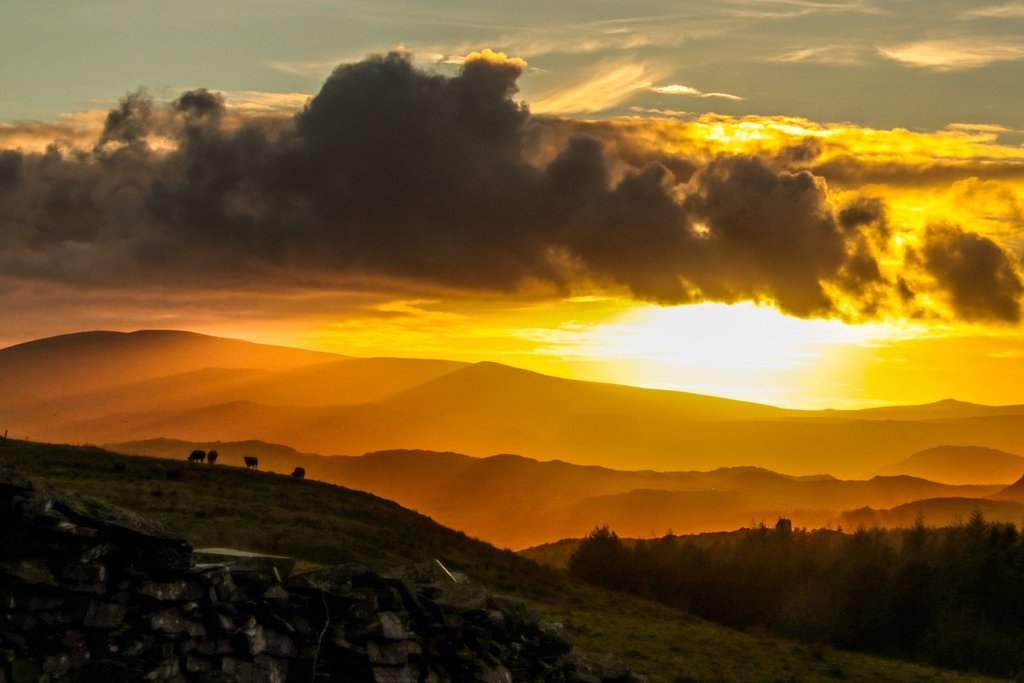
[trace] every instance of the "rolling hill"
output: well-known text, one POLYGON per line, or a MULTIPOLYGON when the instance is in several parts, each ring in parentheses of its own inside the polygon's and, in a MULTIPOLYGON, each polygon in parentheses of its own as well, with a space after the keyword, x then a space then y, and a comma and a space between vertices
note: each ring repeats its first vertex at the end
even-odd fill
POLYGON ((941 482, 980 484, 1003 483, 1015 481, 1024 473, 1024 457, 995 449, 973 446, 940 446, 918 452, 908 458, 881 468, 878 473, 885 475, 905 474, 941 482))
POLYGON ((798 411, 716 397, 557 378, 493 363, 462 363, 422 359, 348 358, 179 332, 147 331, 126 334, 99 332, 46 339, 0 350, 0 430, 50 441, 105 443, 169 437, 193 441, 267 441, 314 453, 356 453, 396 449, 426 449, 482 456, 515 452, 532 458, 627 469, 689 470, 749 465, 808 475, 824 472, 847 478, 870 476, 888 463, 945 443, 1024 452, 1024 417, 1019 406, 996 407, 948 401, 928 405, 854 411, 798 411))

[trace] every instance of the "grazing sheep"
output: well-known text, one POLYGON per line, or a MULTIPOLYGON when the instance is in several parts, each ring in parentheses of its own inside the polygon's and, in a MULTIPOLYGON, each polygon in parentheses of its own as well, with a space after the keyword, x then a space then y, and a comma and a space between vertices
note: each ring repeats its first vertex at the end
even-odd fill
POLYGON ((304 479, 306 473, 304 467, 295 467, 294 471, 292 472, 291 476, 300 479, 304 479))
POLYGON ((250 455, 247 455, 242 458, 247 469, 258 469, 258 463, 259 465, 258 457, 250 455))
POLYGON ((202 450, 193 450, 187 459, 191 464, 196 462, 201 463, 205 461, 207 456, 206 452, 202 450))
POLYGON ((206 462, 211 465, 215 464, 219 456, 218 451, 212 450, 207 453, 207 457, 206 462))

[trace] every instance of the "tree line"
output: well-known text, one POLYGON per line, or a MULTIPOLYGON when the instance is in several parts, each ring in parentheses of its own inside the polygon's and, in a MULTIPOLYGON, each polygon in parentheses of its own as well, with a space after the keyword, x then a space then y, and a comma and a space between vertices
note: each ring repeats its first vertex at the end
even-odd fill
POLYGON ((763 628, 782 636, 1002 676, 1024 674, 1024 540, 1015 525, 987 521, 976 511, 965 524, 929 529, 920 518, 910 530, 860 529, 851 534, 830 530, 796 530, 783 518, 774 528, 763 526, 729 533, 681 537, 670 534, 661 538, 625 542, 607 527, 597 528, 579 544, 568 565, 571 573, 588 581, 649 598, 737 628, 763 628))

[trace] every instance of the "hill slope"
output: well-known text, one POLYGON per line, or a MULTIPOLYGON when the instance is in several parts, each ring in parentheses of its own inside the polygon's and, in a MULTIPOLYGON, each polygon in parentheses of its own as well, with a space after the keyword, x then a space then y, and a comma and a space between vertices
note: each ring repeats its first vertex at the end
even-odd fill
POLYGON ((655 683, 681 681, 818 681, 836 677, 851 681, 976 681, 985 679, 927 667, 809 646, 733 631, 636 598, 579 585, 512 555, 435 524, 428 519, 374 496, 320 483, 219 466, 214 467, 120 456, 99 450, 0 440, 0 458, 31 476, 81 494, 90 495, 149 516, 182 533, 195 544, 229 546, 288 555, 316 564, 358 559, 375 568, 439 556, 490 586, 526 596, 547 618, 564 622, 583 649, 615 652, 637 669, 648 672, 655 683), (127 471, 116 473, 111 465, 118 459, 127 461, 127 471))
POLYGON ((179 332, 151 331, 127 334, 100 332, 53 338, 0 350, 0 431, 54 441, 103 443, 169 437, 200 441, 257 440, 285 444, 306 452, 343 453, 422 448, 483 456, 501 452, 627 469, 703 469, 752 464, 803 475, 826 471, 844 477, 867 477, 889 462, 940 444, 968 444, 1024 453, 1024 415, 1018 406, 994 407, 955 402, 868 411, 798 411, 702 395, 555 378, 493 363, 468 364, 416 359, 353 359, 179 332))
POLYGON ((57 336, 0 349, 0 385, 7 387, 4 398, 25 402, 88 392, 209 367, 259 369, 291 368, 345 357, 329 354, 170 330, 144 330, 130 333, 97 331, 57 336))
POLYGON ((1024 473, 1024 457, 996 449, 974 446, 951 446, 945 445, 917 452, 908 458, 881 468, 878 473, 885 475, 908 475, 943 482, 957 484, 980 484, 1007 483, 1015 481, 1024 473))

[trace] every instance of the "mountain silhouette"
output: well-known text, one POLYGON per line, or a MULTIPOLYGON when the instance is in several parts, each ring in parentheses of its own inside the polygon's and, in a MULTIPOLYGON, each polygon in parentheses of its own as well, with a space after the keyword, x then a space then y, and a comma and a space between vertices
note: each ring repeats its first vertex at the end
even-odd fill
POLYGON ((944 445, 920 451, 905 459, 880 468, 879 473, 887 475, 905 474, 941 482, 963 484, 981 484, 1004 483, 1016 480, 1024 470, 1024 457, 996 449, 976 446, 954 446, 944 445))

